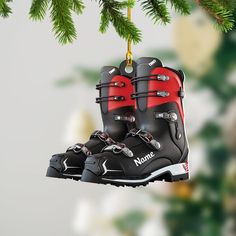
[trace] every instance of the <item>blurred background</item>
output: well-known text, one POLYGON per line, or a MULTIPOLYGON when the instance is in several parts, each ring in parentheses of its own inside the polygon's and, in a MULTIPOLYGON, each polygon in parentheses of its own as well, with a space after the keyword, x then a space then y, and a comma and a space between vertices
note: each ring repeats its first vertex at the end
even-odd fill
POLYGON ((185 91, 187 95, 185 99, 186 127, 191 151, 190 155, 191 181, 171 184, 167 183, 153 183, 148 186, 134 189, 88 184, 74 181, 45 178, 45 173, 52 154, 65 151, 68 145, 86 141, 93 130, 102 128, 98 106, 94 102, 98 92, 94 89, 99 77, 99 69, 104 65, 118 65, 125 55, 126 45, 115 33, 112 28, 106 35, 99 34, 99 10, 95 2, 88 2, 84 13, 78 20, 79 39, 72 45, 60 46, 52 34, 49 20, 38 23, 32 22, 28 19, 29 1, 15 1, 13 5, 14 14, 7 20, 0 19, 0 68, 1 72, 0 101, 0 146, 0 235, 7 236, 23 235, 46 236, 160 236, 236 236, 236 59, 236 28, 227 34, 219 33, 202 11, 196 9, 191 16, 181 17, 173 15, 172 25, 164 26, 155 26, 137 7, 134 11, 133 19, 143 32, 143 42, 133 48, 135 58, 146 56, 158 57, 166 65, 186 71, 185 91))

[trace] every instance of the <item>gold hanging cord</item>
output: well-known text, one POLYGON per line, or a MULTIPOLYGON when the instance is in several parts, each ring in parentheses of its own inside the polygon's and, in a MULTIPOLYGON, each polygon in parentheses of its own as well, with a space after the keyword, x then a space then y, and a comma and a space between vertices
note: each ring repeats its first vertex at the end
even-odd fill
MULTIPOLYGON (((127 51, 126 56, 127 66, 132 66, 133 57, 132 54, 132 48, 131 50, 132 43, 130 38, 129 36, 127 43, 127 51)), ((127 9, 127 17, 130 22, 131 20, 131 9, 129 6, 127 9)))

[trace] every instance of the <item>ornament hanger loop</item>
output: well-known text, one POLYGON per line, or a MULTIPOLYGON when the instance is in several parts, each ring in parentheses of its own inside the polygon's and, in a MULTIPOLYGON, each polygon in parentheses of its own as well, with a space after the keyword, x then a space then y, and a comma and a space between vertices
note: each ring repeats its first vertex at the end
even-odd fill
MULTIPOLYGON (((127 43, 127 51, 126 56, 127 66, 132 66, 133 59, 132 52, 132 47, 131 49, 132 45, 132 42, 129 36, 127 43)), ((127 17, 130 22, 131 20, 131 9, 129 6, 127 9, 127 17)))
POLYGON ((126 56, 127 66, 132 66, 133 59, 132 52, 128 51, 127 50, 126 56))

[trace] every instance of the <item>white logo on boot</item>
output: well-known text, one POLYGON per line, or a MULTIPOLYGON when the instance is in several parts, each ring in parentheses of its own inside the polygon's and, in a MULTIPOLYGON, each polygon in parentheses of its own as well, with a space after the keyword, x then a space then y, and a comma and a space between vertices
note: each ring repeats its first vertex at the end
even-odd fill
POLYGON ((149 66, 152 66, 155 62, 156 64, 156 60, 155 59, 153 60, 149 63, 149 66))
POLYGON ((141 158, 138 158, 134 159, 134 161, 136 165, 137 166, 141 165, 147 161, 153 158, 155 155, 153 152, 150 152, 150 153, 141 158))
POLYGON ((114 68, 107 73, 111 74, 115 72, 115 68, 114 68))

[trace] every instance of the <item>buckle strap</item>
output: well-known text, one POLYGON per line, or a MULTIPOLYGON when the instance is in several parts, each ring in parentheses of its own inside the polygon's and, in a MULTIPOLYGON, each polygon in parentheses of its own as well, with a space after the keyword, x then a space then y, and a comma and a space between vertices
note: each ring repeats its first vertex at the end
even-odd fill
POLYGON ((117 143, 112 145, 111 145, 104 148, 103 151, 111 151, 115 154, 119 154, 122 153, 128 157, 131 157, 129 158, 133 157, 133 153, 128 147, 127 148, 125 144, 121 143, 117 143))
POLYGON ((107 96, 105 97, 97 97, 96 99, 96 103, 98 103, 110 101, 125 101, 125 97, 123 96, 107 96))
POLYGON ((164 119, 165 119, 169 121, 176 122, 178 118, 177 114, 174 112, 161 112, 163 113, 158 112, 154 112, 154 115, 156 119, 161 119, 159 118, 164 119))
POLYGON ((169 92, 165 91, 153 90, 149 90, 151 91, 141 92, 131 94, 131 97, 132 99, 144 97, 168 97, 170 95, 169 92))
POLYGON ((170 80, 170 77, 166 75, 162 74, 152 74, 154 75, 141 76, 137 77, 133 77, 131 80, 131 82, 132 84, 140 81, 144 81, 155 80, 162 81, 164 82, 170 80), (156 77, 154 78, 149 78, 151 77, 156 77))
POLYGON ((119 87, 117 88, 125 87, 125 82, 117 81, 114 82, 100 83, 96 85, 96 89, 99 89, 103 87, 119 87))
POLYGON ((117 121, 124 121, 131 122, 131 123, 135 122, 135 117, 131 115, 129 116, 115 115, 114 116, 114 120, 117 121))
POLYGON ((71 151, 71 150, 76 153, 82 152, 87 156, 91 155, 93 153, 83 144, 80 143, 76 144, 68 148, 67 151, 71 151))
POLYGON ((115 144, 116 142, 111 138, 109 136, 106 132, 103 132, 98 130, 94 132, 90 137, 90 139, 93 138, 98 138, 103 142, 108 145, 115 144))
POLYGON ((137 136, 141 139, 147 144, 156 150, 159 150, 161 146, 159 142, 153 138, 153 137, 149 132, 141 130, 142 129, 133 129, 128 133, 127 137, 132 136, 137 136))

